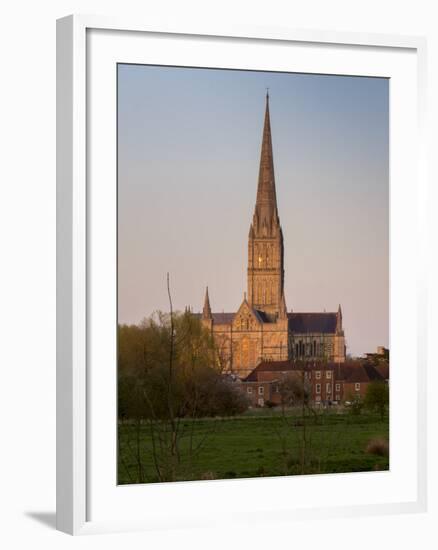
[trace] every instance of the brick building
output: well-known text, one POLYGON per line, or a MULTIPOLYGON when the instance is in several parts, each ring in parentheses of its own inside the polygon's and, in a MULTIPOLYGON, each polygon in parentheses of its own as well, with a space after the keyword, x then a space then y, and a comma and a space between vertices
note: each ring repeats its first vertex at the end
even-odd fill
POLYGON ((203 310, 200 316, 204 325, 213 333, 224 369, 245 378, 262 360, 279 361, 295 359, 327 360, 341 363, 345 361, 345 342, 341 306, 334 312, 306 313, 287 312, 284 290, 284 240, 277 206, 269 106, 269 97, 267 94, 257 192, 255 208, 248 236, 247 291, 239 308, 233 313, 212 313, 208 287, 206 291, 203 310))
POLYGON ((376 381, 387 382, 389 378, 389 372, 384 372, 384 367, 370 364, 365 361, 359 361, 340 363, 326 362, 297 362, 290 361, 269 361, 260 363, 247 377, 243 379, 239 387, 247 396, 252 406, 264 406, 268 401, 277 405, 281 403, 281 383, 289 377, 294 376, 309 388, 310 400, 313 404, 338 404, 364 398, 369 384, 376 381))

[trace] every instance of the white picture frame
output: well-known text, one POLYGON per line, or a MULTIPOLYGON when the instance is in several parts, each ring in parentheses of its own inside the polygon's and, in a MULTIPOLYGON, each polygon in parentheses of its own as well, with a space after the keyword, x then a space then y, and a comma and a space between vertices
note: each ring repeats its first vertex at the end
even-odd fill
MULTIPOLYGON (((411 123, 416 130, 406 143, 391 144, 392 155, 401 153, 411 146, 408 172, 412 182, 400 186, 407 191, 395 211, 397 219, 411 199, 418 203, 414 213, 419 224, 411 229, 412 237, 406 245, 418 251, 416 264, 408 274, 409 306, 416 317, 415 334, 406 355, 414 362, 416 415, 412 433, 417 442, 408 467, 413 481, 403 498, 385 496, 379 501, 355 499, 328 504, 307 502, 302 506, 282 502, 276 507, 247 506, 239 519, 254 521, 290 518, 313 518, 333 516, 421 511, 426 509, 426 287, 424 247, 425 238, 426 188, 423 133, 425 110, 425 42, 423 38, 264 28, 236 28, 206 29, 150 28, 142 22, 91 16, 70 16, 57 21, 57 528, 71 534, 190 525, 207 525, 215 522, 212 512, 195 510, 195 501, 206 498, 213 490, 219 502, 227 495, 235 500, 241 492, 250 504, 256 484, 259 491, 278 490, 278 480, 254 480, 155 485, 152 490, 157 503, 154 517, 149 514, 130 516, 127 502, 142 502, 144 486, 129 488, 136 494, 124 492, 121 502, 127 513, 119 516, 115 507, 94 515, 89 512, 95 501, 111 500, 113 486, 107 494, 100 483, 89 490, 94 481, 92 440, 96 433, 94 407, 97 399, 93 369, 98 373, 98 361, 94 357, 93 343, 96 338, 94 313, 99 302, 90 307, 94 286, 89 264, 114 260, 110 253, 106 258, 89 257, 96 249, 90 241, 96 212, 90 200, 90 178, 95 177, 91 165, 95 151, 90 134, 90 81, 105 83, 105 75, 89 74, 98 66, 90 55, 90 45, 98 52, 100 45, 90 40, 90 31, 105 36, 105 55, 118 55, 115 36, 129 36, 134 40, 157 37, 170 40, 165 49, 166 64, 184 64, 177 49, 178 40, 220 41, 234 56, 242 46, 258 44, 262 47, 297 46, 309 51, 314 47, 344 54, 348 48, 363 49, 377 58, 388 54, 388 69, 381 68, 383 77, 393 63, 399 65, 397 70, 402 72, 403 60, 391 61, 404 52, 415 58, 409 78, 411 123), (176 508, 188 500, 194 508, 179 515, 176 508), (166 501, 170 496, 176 501, 175 510, 166 510, 166 501)), ((315 476, 299 477, 300 491, 319 482, 315 476)), ((115 422, 114 400, 109 400, 99 408, 107 412, 114 408, 108 422, 115 422)), ((405 388, 397 379, 391 382, 391 403, 396 392, 405 388)), ((120 61, 130 62, 131 46, 120 50, 120 61)), ((408 360, 394 353, 391 361, 402 369, 408 360)), ((392 323, 402 323, 393 298, 392 323)), ((403 181, 405 169, 400 166, 394 181, 403 181)), ((103 205, 100 220, 112 218, 103 205)), ((106 163, 106 169, 114 172, 115 158, 106 163)), ((335 58, 332 66, 328 63, 326 72, 335 72, 335 58)), ((225 54, 216 48, 217 61, 225 54)), ((405 327, 401 326, 397 334, 402 335, 405 327)), ((390 123, 397 126, 398 120, 393 118, 390 123)), ((104 391, 114 386, 101 386, 104 391)), ((113 436, 109 429, 107 441, 113 436)))

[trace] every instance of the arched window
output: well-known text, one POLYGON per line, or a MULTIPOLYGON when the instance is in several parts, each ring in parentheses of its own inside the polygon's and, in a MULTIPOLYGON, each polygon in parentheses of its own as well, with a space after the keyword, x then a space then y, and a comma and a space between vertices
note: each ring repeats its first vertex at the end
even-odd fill
POLYGON ((241 363, 242 365, 247 366, 249 362, 249 342, 247 338, 248 337, 246 337, 242 339, 241 352, 242 350, 242 358, 241 363))

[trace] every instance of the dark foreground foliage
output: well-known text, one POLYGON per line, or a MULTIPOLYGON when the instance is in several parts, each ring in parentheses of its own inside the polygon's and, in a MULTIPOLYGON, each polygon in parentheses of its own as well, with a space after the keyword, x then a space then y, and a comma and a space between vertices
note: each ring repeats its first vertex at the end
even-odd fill
POLYGON ((171 309, 170 314, 159 313, 143 322, 140 326, 120 326, 118 332, 118 421, 127 423, 127 430, 120 429, 119 436, 120 461, 130 482, 145 482, 152 476, 159 481, 174 481, 186 475, 187 467, 191 470, 193 464, 216 428, 215 424, 209 423, 199 430, 198 418, 235 415, 244 412, 248 406, 246 398, 230 380, 222 375, 220 357, 210 332, 206 330, 198 319, 189 312, 174 314, 171 309), (149 472, 150 463, 144 459, 145 454, 150 458, 154 473, 149 472), (134 471, 129 465, 133 459, 135 463, 134 471))

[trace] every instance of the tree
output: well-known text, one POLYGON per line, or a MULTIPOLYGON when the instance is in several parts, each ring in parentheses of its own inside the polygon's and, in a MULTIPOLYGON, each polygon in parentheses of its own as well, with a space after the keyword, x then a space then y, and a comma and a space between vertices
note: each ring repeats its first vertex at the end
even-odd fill
POLYGON ((304 368, 302 373, 292 373, 283 377, 278 386, 281 399, 281 403, 283 407, 288 406, 300 405, 305 406, 309 405, 310 393, 310 385, 304 377, 304 368))
POLYGON ((202 450, 215 427, 213 422, 208 423, 204 433, 200 434, 196 420, 202 417, 232 415, 245 411, 248 405, 246 399, 232 382, 223 376, 216 346, 212 335, 189 310, 182 314, 173 312, 171 297, 169 292, 170 313, 159 312, 137 325, 131 326, 121 325, 118 330, 118 411, 119 421, 129 419, 136 428, 133 453, 137 464, 138 481, 143 483, 145 474, 142 464, 141 437, 142 426, 147 426, 156 476, 159 481, 173 481, 181 477, 182 468, 190 469, 194 458, 202 450))
POLYGON ((364 401, 364 404, 367 409, 379 412, 382 421, 386 411, 389 404, 389 387, 385 382, 381 381, 372 382, 368 385, 364 401))
POLYGON ((301 436, 299 456, 297 467, 300 473, 304 474, 308 466, 310 441, 307 426, 309 414, 314 417, 315 413, 310 405, 311 387, 306 376, 307 371, 305 363, 303 362, 299 371, 290 373, 284 376, 278 385, 281 401, 281 414, 280 419, 281 423, 277 432, 280 442, 283 456, 285 460, 285 472, 286 476, 294 461, 287 450, 289 437, 293 431, 299 428, 301 436), (287 407, 299 407, 300 412, 298 416, 287 414, 287 407))

